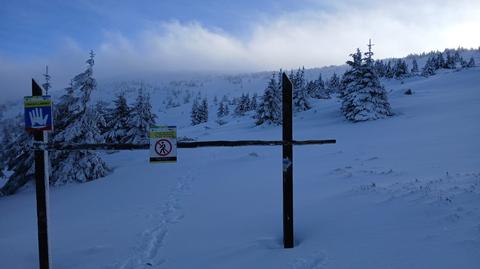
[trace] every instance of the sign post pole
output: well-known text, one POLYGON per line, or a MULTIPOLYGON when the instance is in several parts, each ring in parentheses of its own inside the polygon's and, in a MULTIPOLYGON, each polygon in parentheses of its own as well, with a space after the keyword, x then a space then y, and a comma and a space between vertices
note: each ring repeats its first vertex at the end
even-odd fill
MULTIPOLYGON (((283 221, 284 243, 284 248, 294 248, 293 208, 293 143, 283 144, 283 221)), ((284 72, 282 74, 282 93, 283 107, 282 111, 283 121, 282 128, 283 132, 282 139, 285 142, 292 142, 293 138, 292 117, 292 84, 284 72)))
MULTIPOLYGON (((36 192, 37 214, 38 236, 39 260, 40 269, 49 269, 50 267, 49 242, 48 237, 48 188, 49 180, 46 160, 48 160, 48 152, 44 149, 39 149, 38 147, 34 150, 35 168, 35 178, 36 192)), ((34 139, 34 144, 44 144, 47 138, 45 131, 41 130, 42 131, 33 131, 34 139)), ((32 96, 42 96, 42 90, 38 84, 32 79, 32 96)))

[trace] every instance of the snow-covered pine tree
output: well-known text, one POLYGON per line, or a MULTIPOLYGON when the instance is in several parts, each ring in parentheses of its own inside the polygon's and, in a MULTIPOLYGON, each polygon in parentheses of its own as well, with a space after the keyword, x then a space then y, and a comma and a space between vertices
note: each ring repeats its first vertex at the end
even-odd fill
MULTIPOLYGON (((89 105, 91 93, 96 89, 96 81, 93 77, 94 54, 91 50, 90 58, 86 61, 88 65, 86 70, 75 77, 72 82, 71 89, 66 90, 68 96, 64 98, 71 104, 67 108, 64 104, 60 105, 66 109, 64 116, 67 120, 59 131, 54 134, 53 141, 68 144, 87 144, 100 143, 104 141, 96 121, 98 117, 94 108, 89 105)), ((51 184, 57 185, 69 182, 87 182, 107 175, 110 170, 105 163, 95 151, 57 151, 52 154, 52 175, 50 179, 51 184)))
POLYGON ((12 146, 16 146, 14 142, 16 137, 16 132, 18 136, 18 134, 25 130, 19 130, 17 124, 13 125, 13 120, 8 120, 1 123, 2 127, 2 134, 1 132, 2 137, 0 143, 0 178, 5 177, 4 171, 8 166, 9 159, 16 154, 12 149, 12 146))
POLYGON ((95 109, 97 116, 97 125, 102 135, 105 136, 105 135, 108 130, 108 125, 107 123, 111 121, 111 114, 112 110, 109 107, 109 103, 99 100, 95 105, 95 109))
POLYGON ((249 110, 252 111, 256 111, 257 107, 257 100, 258 96, 256 92, 252 97, 250 101, 249 110))
POLYGON ((374 66, 378 76, 380 77, 384 77, 386 72, 386 68, 384 62, 380 60, 376 60, 374 66))
POLYGON ((429 57, 426 62, 424 67, 423 67, 421 75, 425 77, 427 77, 435 74, 436 69, 435 65, 436 66, 435 60, 433 57, 429 57))
POLYGON ((340 88, 341 88, 340 84, 340 79, 338 75, 334 72, 330 79, 329 79, 327 84, 328 92, 333 93, 340 93, 340 88))
POLYGON ((412 75, 414 75, 418 74, 419 70, 418 68, 418 64, 415 58, 412 61, 412 67, 410 73, 411 71, 412 75))
POLYGON ((152 111, 149 94, 144 92, 143 88, 140 88, 135 102, 131 110, 130 118, 128 124, 130 128, 127 133, 127 142, 136 144, 139 143, 148 143, 148 133, 150 126, 155 124, 156 115, 152 111))
POLYGON ((206 96, 202 101, 199 107, 200 123, 208 122, 209 115, 208 108, 208 102, 206 96))
POLYGON ((393 78, 395 75, 395 69, 393 65, 391 60, 389 60, 386 66, 385 77, 388 78, 393 78))
POLYGON ((243 95, 239 98, 238 99, 235 109, 234 114, 236 116, 244 116, 245 114, 249 109, 250 104, 250 99, 248 95, 242 94, 243 95))
POLYGON ((370 120, 374 120, 392 115, 391 109, 387 97, 387 93, 381 84, 377 75, 374 69, 373 62, 371 58, 372 52, 366 53, 367 58, 363 59, 360 51, 358 48, 356 53, 352 54, 353 61, 347 61, 347 63, 352 68, 346 72, 342 80, 342 85, 343 89, 342 94, 342 112, 347 119, 354 122, 370 120))
POLYGON ((258 105, 255 118, 256 118, 256 125, 260 125, 265 123, 279 125, 282 123, 281 98, 280 86, 277 80, 275 72, 274 72, 271 79, 270 79, 262 97, 261 101, 258 105))
POLYGON ((401 59, 398 59, 396 62, 394 69, 394 74, 397 79, 406 77, 408 74, 408 67, 405 61, 401 59))
MULTIPOLYGON (((311 98, 322 99, 326 99, 330 98, 330 93, 331 93, 325 86, 325 84, 322 78, 322 74, 320 72, 318 77, 314 82, 314 88, 315 86, 314 94, 309 96, 313 97, 311 98)), ((308 82, 307 84, 307 90, 308 88, 308 82)))
POLYGON ((117 95, 115 100, 113 102, 114 106, 108 123, 107 121, 108 130, 105 134, 106 141, 109 143, 127 143, 127 134, 130 128, 129 124, 130 120, 130 115, 131 109, 128 104, 124 92, 117 95))
POLYGON ((470 57, 469 62, 467 64, 467 68, 470 68, 475 67, 475 61, 473 57, 470 57))
POLYGON ((25 131, 18 133, 18 134, 11 143, 7 145, 6 153, 8 158, 6 165, 8 171, 12 172, 7 182, 0 190, 0 196, 13 194, 28 182, 34 179, 34 154, 32 150, 33 144, 33 136, 25 131))
POLYGON ((48 95, 48 92, 51 87, 50 81, 51 77, 49 74, 48 69, 48 64, 46 67, 46 71, 43 75, 45 79, 45 83, 42 84, 42 86, 45 91, 45 95, 48 95))
POLYGON ((309 97, 306 91, 306 85, 304 75, 304 67, 301 68, 303 69, 298 69, 295 75, 292 79, 293 91, 293 104, 294 110, 298 112, 303 111, 305 111, 311 109, 311 105, 310 102, 309 97))
POLYGON ((316 96, 317 86, 315 82, 316 81, 308 81, 306 84, 305 89, 307 93, 310 97, 315 98, 316 96))
POLYGON ((196 98, 195 98, 192 105, 191 114, 191 125, 197 125, 201 123, 200 113, 199 110, 200 110, 199 106, 200 106, 198 97, 196 98))
POLYGON ((228 104, 227 106, 224 102, 220 102, 217 110, 217 118, 222 118, 226 116, 227 115, 226 112, 226 108, 228 108, 228 104))
MULTIPOLYGON (((454 69, 456 68, 456 64, 455 57, 450 54, 452 53, 448 50, 447 49, 446 56, 446 60, 444 60, 443 64, 441 63, 438 64, 440 67, 436 69, 443 68, 450 69, 454 69)), ((441 55, 441 53, 438 54, 441 55)))

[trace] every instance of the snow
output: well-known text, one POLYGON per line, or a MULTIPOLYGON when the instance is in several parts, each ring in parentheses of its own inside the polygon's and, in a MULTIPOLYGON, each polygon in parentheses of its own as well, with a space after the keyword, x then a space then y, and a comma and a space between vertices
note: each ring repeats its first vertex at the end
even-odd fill
MULTIPOLYGON (((299 146, 294 148, 294 167, 295 249, 282 249, 282 168, 281 147, 260 147, 179 149, 177 164, 148 164, 148 151, 128 151, 101 155, 115 170, 110 176, 92 182, 50 188, 50 239, 53 268, 341 268, 478 268, 480 263, 480 144, 477 140, 480 136, 480 67, 458 72, 449 70, 427 78, 419 77, 384 81, 395 116, 382 120, 354 123, 346 121, 340 111, 339 99, 313 100, 313 109, 296 114, 294 121, 294 138, 298 140, 336 138, 338 144, 317 146, 299 146), (403 95, 405 89, 412 89, 414 95, 403 95)), ((18 194, 0 199, 0 260, 3 268, 35 268, 38 263, 37 255, 35 197, 34 189, 30 186, 18 194)), ((256 126, 248 115, 240 118, 230 117, 227 124, 219 126, 211 118, 208 123, 195 126, 180 126, 178 135, 204 140, 229 139, 281 139, 281 126, 256 126)), ((172 109, 179 120, 181 113, 188 120, 191 107, 186 105, 172 109)), ((171 116, 161 122, 171 125, 177 120, 171 116)))

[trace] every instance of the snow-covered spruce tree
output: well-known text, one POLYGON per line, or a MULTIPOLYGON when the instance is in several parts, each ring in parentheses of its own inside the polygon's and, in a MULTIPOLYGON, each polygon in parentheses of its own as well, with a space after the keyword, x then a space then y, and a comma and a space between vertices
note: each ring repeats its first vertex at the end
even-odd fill
MULTIPOLYGON (((313 98, 320 99, 326 99, 330 98, 330 92, 325 86, 325 84, 322 78, 321 72, 320 74, 319 72, 319 77, 314 81, 313 82, 314 89, 313 93, 309 93, 309 96, 313 98)), ((309 86, 308 84, 310 83, 307 83, 306 90, 307 88, 307 93, 309 92, 308 88, 313 86, 309 86)))
POLYGON ((309 97, 306 90, 306 85, 304 75, 304 69, 302 66, 302 69, 298 69, 295 75, 293 76, 291 75, 292 79, 293 89, 293 104, 294 110, 298 112, 305 111, 311 109, 311 105, 310 102, 309 97))
POLYGON ((346 61, 351 68, 344 75, 342 82, 343 91, 342 92, 342 111, 345 117, 349 120, 355 122, 361 121, 374 120, 392 115, 390 105, 387 98, 387 94, 380 82, 373 65, 372 52, 366 53, 367 57, 363 59, 360 51, 358 48, 356 53, 352 54, 353 61, 346 61))
POLYGON ((398 59, 395 64, 394 70, 395 76, 395 78, 399 79, 408 76, 408 67, 406 63, 403 59, 398 59))
POLYGON ((256 115, 255 117, 256 121, 256 125, 260 125, 265 123, 279 125, 282 123, 281 97, 280 86, 275 73, 273 73, 272 77, 269 81, 256 111, 256 115))
POLYGON ((148 143, 148 133, 150 126, 155 124, 156 115, 152 111, 149 94, 144 92, 142 88, 140 88, 135 102, 131 110, 130 117, 128 124, 130 129, 127 132, 127 142, 136 144, 139 143, 148 143))
POLYGON ((0 196, 13 194, 28 182, 34 179, 34 153, 32 149, 33 145, 33 136, 25 131, 19 133, 12 142, 7 145, 6 153, 9 158, 5 164, 8 171, 12 172, 7 182, 0 190, 0 196))
POLYGON ((199 107, 200 123, 208 122, 209 115, 208 114, 208 104, 206 96, 202 101, 199 107))
POLYGON ((473 57, 470 57, 469 62, 468 62, 466 67, 469 68, 475 67, 475 61, 473 57))
POLYGON ((326 84, 329 93, 339 93, 340 91, 340 79, 338 75, 334 72, 330 79, 328 81, 327 86, 326 84))
POLYGON ((249 111, 250 101, 250 99, 248 95, 242 94, 242 96, 238 99, 234 112, 236 117, 237 116, 244 116, 247 111, 249 111))
POLYGON ((108 103, 104 101, 98 101, 95 105, 95 109, 97 116, 97 126, 99 129, 104 138, 108 130, 108 124, 106 124, 112 120, 111 115, 111 111, 112 111, 109 107, 109 103, 108 103))
POLYGON ((127 134, 130 128, 129 124, 130 120, 130 115, 131 109, 129 106, 125 97, 125 93, 121 92, 116 98, 113 102, 114 102, 114 107, 112 112, 107 123, 108 130, 104 135, 108 143, 127 143, 128 139, 127 134))
POLYGON ((2 127, 0 146, 0 178, 6 177, 4 171, 8 166, 8 162, 13 156, 17 154, 12 147, 16 146, 15 139, 21 132, 25 132, 24 130, 20 130, 18 127, 17 121, 12 120, 8 120, 1 123, 2 127))
POLYGON ((191 114, 191 125, 197 125, 201 123, 200 113, 199 110, 200 110, 199 106, 200 106, 198 97, 196 98, 195 98, 192 105, 191 114))
MULTIPOLYGON (((66 110, 64 116, 66 120, 62 124, 62 128, 55 132, 52 140, 57 143, 72 144, 91 144, 104 142, 103 136, 98 128, 97 121, 98 116, 94 108, 89 104, 91 94, 96 88, 96 81, 93 77, 94 54, 91 50, 90 58, 86 61, 88 65, 86 70, 75 77, 72 81, 71 89, 67 89, 67 96, 61 99, 66 99, 71 106, 59 105, 66 110)), ((51 184, 58 185, 70 182, 76 182, 80 183, 89 181, 106 176, 110 170, 105 163, 95 151, 86 150, 84 151, 55 151, 52 155, 52 174, 50 180, 51 184)))
POLYGON ((418 68, 418 64, 415 58, 412 61, 412 66, 411 71, 410 71, 412 75, 414 75, 418 74, 419 70, 418 68))
POLYGON ((378 60, 376 60, 374 64, 375 70, 378 76, 380 77, 384 77, 386 72, 386 67, 383 62, 384 61, 378 60))
MULTIPOLYGON (((443 63, 440 63, 438 64, 439 68, 454 69, 455 69, 456 65, 456 62, 454 56, 452 56, 450 50, 446 51, 446 58, 443 63)), ((439 55, 441 54, 440 52, 439 55)))
POLYGON ((436 65, 435 61, 433 57, 429 57, 426 62, 422 70, 421 76, 427 77, 435 74, 436 69, 435 65, 436 65))
POLYGON ((257 104, 257 100, 258 96, 257 93, 255 93, 250 100, 249 110, 252 111, 256 111, 258 105, 257 104))
POLYGON ((228 106, 229 105, 223 102, 220 102, 217 111, 217 118, 222 118, 228 115, 229 113, 228 106))
POLYGON ((208 121, 208 103, 206 98, 200 100, 200 96, 196 96, 198 97, 194 100, 192 107, 191 116, 191 121, 192 125, 197 125, 208 121))

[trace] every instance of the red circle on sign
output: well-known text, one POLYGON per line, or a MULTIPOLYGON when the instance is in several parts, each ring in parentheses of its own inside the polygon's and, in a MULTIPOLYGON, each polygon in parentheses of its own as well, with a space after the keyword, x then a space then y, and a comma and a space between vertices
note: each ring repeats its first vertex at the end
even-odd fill
POLYGON ((165 139, 161 139, 157 141, 155 145, 155 152, 159 155, 163 157, 164 156, 166 156, 172 152, 173 147, 170 141, 165 139))

